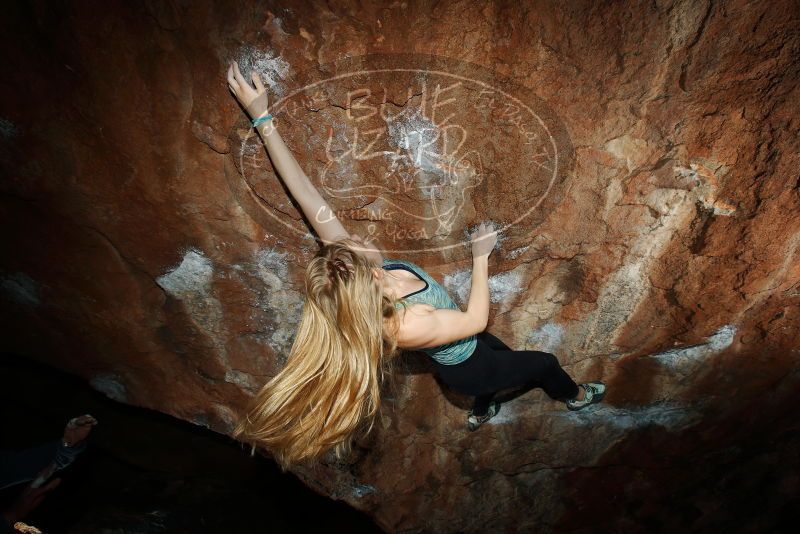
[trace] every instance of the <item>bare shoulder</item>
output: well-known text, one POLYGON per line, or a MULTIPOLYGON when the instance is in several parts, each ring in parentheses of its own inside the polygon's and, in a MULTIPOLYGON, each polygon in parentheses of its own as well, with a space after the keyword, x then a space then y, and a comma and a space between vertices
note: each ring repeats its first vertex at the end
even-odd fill
POLYGON ((398 346, 402 348, 410 348, 416 345, 415 343, 421 332, 428 328, 432 314, 436 311, 436 307, 423 303, 414 303, 406 306, 398 308, 392 330, 397 333, 398 346))

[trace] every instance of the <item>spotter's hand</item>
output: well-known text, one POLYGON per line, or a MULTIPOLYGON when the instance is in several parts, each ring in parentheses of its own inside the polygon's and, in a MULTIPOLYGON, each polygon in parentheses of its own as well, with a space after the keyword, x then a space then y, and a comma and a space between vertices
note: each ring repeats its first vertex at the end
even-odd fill
POLYGON ((95 426, 98 422, 94 417, 88 414, 85 414, 71 419, 67 424, 64 431, 63 438, 64 442, 69 444, 69 446, 73 446, 84 440, 89 434, 93 426, 95 426))

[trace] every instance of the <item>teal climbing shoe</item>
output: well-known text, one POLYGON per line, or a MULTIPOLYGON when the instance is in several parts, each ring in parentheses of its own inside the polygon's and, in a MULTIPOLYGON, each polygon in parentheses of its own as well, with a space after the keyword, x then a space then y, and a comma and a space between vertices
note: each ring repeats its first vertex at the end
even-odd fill
POLYGON ((574 399, 570 399, 566 401, 567 408, 574 411, 579 410, 591 404, 597 403, 601 401, 604 395, 606 389, 603 382, 598 381, 581 384, 578 386, 584 388, 585 392, 584 399, 580 400, 574 399))
POLYGON ((475 431, 484 423, 488 421, 498 413, 500 408, 500 403, 496 401, 492 401, 490 404, 486 414, 482 416, 475 415, 472 410, 469 411, 467 425, 469 431, 475 431))

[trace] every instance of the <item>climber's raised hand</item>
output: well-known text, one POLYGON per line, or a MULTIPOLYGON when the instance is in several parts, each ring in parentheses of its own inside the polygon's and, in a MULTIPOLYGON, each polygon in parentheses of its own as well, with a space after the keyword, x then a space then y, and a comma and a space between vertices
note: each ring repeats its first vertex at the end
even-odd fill
POLYGON ((474 232, 471 237, 473 258, 476 258, 484 256, 489 256, 497 243, 497 231, 493 229, 493 227, 485 223, 481 223, 474 232))
POLYGON ((249 73, 255 88, 255 90, 243 76, 236 61, 232 61, 227 72, 227 79, 229 87, 251 118, 254 119, 264 116, 268 114, 268 97, 266 89, 257 72, 253 70, 249 73))

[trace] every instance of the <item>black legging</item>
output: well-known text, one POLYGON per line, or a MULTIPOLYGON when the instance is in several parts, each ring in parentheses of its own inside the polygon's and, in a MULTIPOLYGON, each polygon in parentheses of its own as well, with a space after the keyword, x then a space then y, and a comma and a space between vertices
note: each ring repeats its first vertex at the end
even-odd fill
POLYGON ((489 405, 497 392, 506 389, 524 387, 528 388, 541 387, 552 399, 563 400, 575 398, 579 392, 578 386, 561 367, 556 357, 551 353, 532 350, 512 350, 494 335, 484 331, 477 335, 477 345, 472 355, 466 361, 453 365, 445 365, 434 361, 438 374, 448 386, 462 393, 476 396, 472 412, 480 416, 487 413, 489 405))

